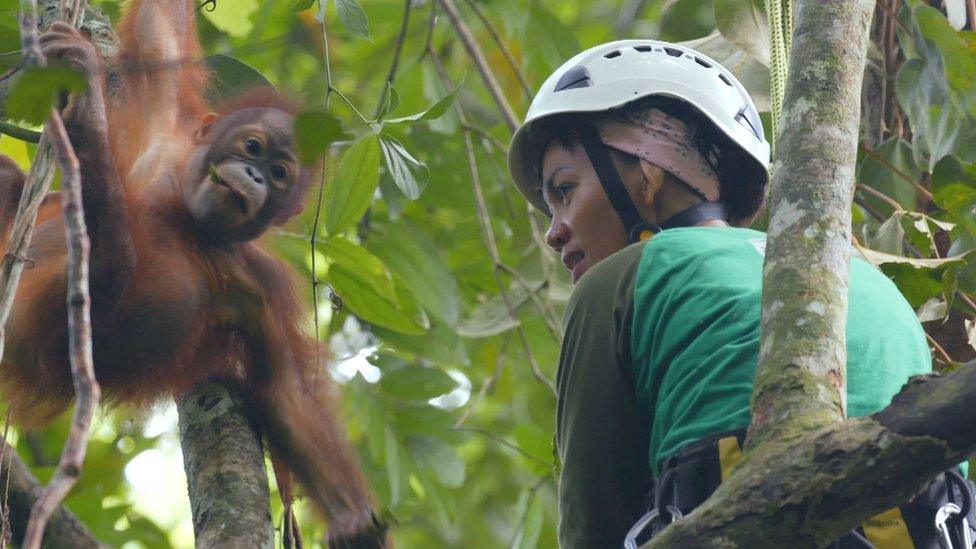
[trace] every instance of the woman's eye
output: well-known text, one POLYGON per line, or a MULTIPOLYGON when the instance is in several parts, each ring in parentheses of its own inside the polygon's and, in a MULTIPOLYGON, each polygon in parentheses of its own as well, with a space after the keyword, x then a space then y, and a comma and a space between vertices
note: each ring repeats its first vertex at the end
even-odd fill
POLYGON ((253 155, 259 155, 262 149, 260 141, 254 138, 248 138, 245 142, 245 149, 248 154, 253 155))
POLYGON ((566 184, 554 186, 554 193, 560 201, 565 201, 574 185, 566 184))

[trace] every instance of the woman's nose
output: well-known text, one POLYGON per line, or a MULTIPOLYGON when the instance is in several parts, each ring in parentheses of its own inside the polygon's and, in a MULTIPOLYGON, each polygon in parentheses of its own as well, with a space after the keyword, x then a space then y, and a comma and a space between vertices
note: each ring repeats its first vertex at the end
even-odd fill
POLYGON ((548 246, 557 251, 559 251, 568 242, 571 232, 568 225, 554 217, 546 234, 545 239, 548 246))

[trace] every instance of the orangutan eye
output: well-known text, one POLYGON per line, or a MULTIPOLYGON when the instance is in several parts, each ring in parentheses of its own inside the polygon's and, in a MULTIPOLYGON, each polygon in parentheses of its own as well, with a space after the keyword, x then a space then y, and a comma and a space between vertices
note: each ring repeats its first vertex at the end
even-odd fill
POLYGON ((262 149, 261 142, 254 138, 248 138, 245 142, 245 149, 247 153, 251 155, 256 156, 260 154, 262 149))
POLYGON ((273 178, 277 180, 283 180, 287 175, 287 169, 283 165, 279 164, 275 164, 270 167, 270 172, 273 178))

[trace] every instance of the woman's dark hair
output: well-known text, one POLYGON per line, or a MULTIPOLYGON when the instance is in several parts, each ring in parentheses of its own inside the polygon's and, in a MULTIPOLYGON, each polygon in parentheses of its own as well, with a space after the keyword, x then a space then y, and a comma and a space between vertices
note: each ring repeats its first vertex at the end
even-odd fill
MULTIPOLYGON (((691 132, 694 146, 712 167, 718 176, 721 188, 721 199, 728 204, 733 218, 748 218, 760 208, 764 197, 767 176, 765 170, 750 155, 737 145, 697 108, 682 100, 664 96, 649 96, 627 104, 608 112, 626 115, 655 108, 683 122, 691 132)), ((590 122, 596 118, 606 116, 606 112, 593 113, 574 113, 557 115, 545 120, 545 129, 552 137, 552 141, 566 148, 570 148, 579 143, 578 135, 581 127, 589 127, 590 122)))

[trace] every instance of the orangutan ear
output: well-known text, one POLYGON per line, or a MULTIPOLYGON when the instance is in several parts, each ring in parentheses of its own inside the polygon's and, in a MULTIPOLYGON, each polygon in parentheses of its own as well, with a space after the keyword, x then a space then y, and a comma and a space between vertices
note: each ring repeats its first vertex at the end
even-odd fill
POLYGON ((212 112, 208 112, 202 116, 199 125, 194 133, 194 137, 198 142, 207 140, 214 124, 218 120, 218 115, 212 112))

